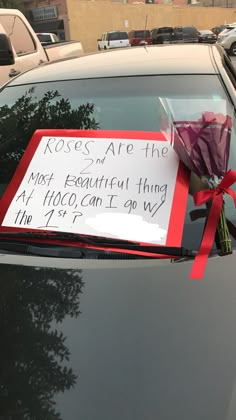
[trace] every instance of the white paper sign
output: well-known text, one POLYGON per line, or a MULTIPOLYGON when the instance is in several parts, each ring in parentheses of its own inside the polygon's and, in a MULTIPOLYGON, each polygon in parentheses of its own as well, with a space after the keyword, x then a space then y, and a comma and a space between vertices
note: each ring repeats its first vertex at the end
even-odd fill
POLYGON ((91 235, 110 237, 159 244, 166 244, 167 237, 176 184, 179 165, 179 160, 175 152, 166 141, 160 141, 136 138, 79 137, 43 136, 40 141, 8 208, 1 226, 70 232, 91 235))

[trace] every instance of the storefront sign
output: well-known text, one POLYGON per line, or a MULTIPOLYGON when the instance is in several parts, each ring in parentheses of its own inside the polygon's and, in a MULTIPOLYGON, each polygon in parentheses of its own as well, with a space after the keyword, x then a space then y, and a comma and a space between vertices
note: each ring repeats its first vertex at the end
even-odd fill
POLYGON ((32 8, 31 13, 33 21, 37 21, 53 19, 57 19, 58 15, 57 8, 56 6, 51 6, 53 7, 49 7, 33 9, 32 8))

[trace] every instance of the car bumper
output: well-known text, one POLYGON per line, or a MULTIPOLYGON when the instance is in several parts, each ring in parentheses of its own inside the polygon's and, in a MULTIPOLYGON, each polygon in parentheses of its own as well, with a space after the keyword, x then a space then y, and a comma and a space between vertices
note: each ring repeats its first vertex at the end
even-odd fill
POLYGON ((223 40, 217 40, 217 44, 221 45, 223 48, 228 49, 230 48, 230 43, 225 39, 221 39, 223 40))
POLYGON ((199 40, 200 43, 207 43, 210 44, 208 43, 212 44, 216 43, 216 39, 206 39, 208 38, 199 40))

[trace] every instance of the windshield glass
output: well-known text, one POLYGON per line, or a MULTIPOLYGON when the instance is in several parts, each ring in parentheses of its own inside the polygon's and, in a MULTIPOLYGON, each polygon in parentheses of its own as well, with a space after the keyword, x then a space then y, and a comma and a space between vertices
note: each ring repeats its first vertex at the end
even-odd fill
POLYGON ((150 31, 144 30, 140 31, 135 31, 134 36, 138 38, 145 37, 150 37, 150 31))
POLYGON ((113 32, 115 33, 110 33, 108 38, 111 42, 113 40, 128 39, 128 34, 125 32, 113 32))
MULTIPOLYGON (((208 111, 230 115, 233 119, 229 168, 236 168, 236 127, 233 107, 216 75, 175 75, 173 76, 161 76, 110 78, 102 79, 65 81, 45 83, 23 86, 7 87, 1 92, 0 97, 0 196, 3 194, 13 175, 21 157, 29 141, 36 129, 41 128, 77 128, 115 130, 160 131, 163 115, 161 101, 164 97, 171 106, 173 115, 177 121, 195 121, 201 118, 203 112, 208 111)), ((193 222, 190 216, 191 211, 195 209, 191 193, 189 195, 184 228, 183 246, 195 249, 199 246, 205 221, 205 216, 193 222)), ((231 198, 226 197, 226 210, 227 216, 231 222, 236 223, 235 211, 231 198)))
POLYGON ((197 32, 197 30, 193 27, 183 27, 183 32, 189 34, 193 34, 194 36, 197 32))
POLYGON ((41 43, 42 42, 51 42, 53 41, 53 37, 49 34, 39 34, 37 35, 41 43))
POLYGON ((163 27, 165 28, 160 28, 158 29, 158 33, 164 33, 162 34, 166 33, 170 33, 173 32, 174 29, 171 27, 163 27))
POLYGON ((221 35, 226 34, 230 32, 234 29, 236 28, 234 27, 228 27, 226 28, 220 33, 221 35))

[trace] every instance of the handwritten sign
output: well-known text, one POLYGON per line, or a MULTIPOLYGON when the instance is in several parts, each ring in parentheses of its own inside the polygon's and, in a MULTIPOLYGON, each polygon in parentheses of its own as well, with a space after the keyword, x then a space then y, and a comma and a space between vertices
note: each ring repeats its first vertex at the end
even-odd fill
POLYGON ((186 173, 175 152, 160 133, 89 130, 38 130, 32 138, 1 202, 1 230, 6 227, 16 229, 61 231, 123 239, 154 244, 179 246, 181 242, 188 190, 188 182, 186 173))

